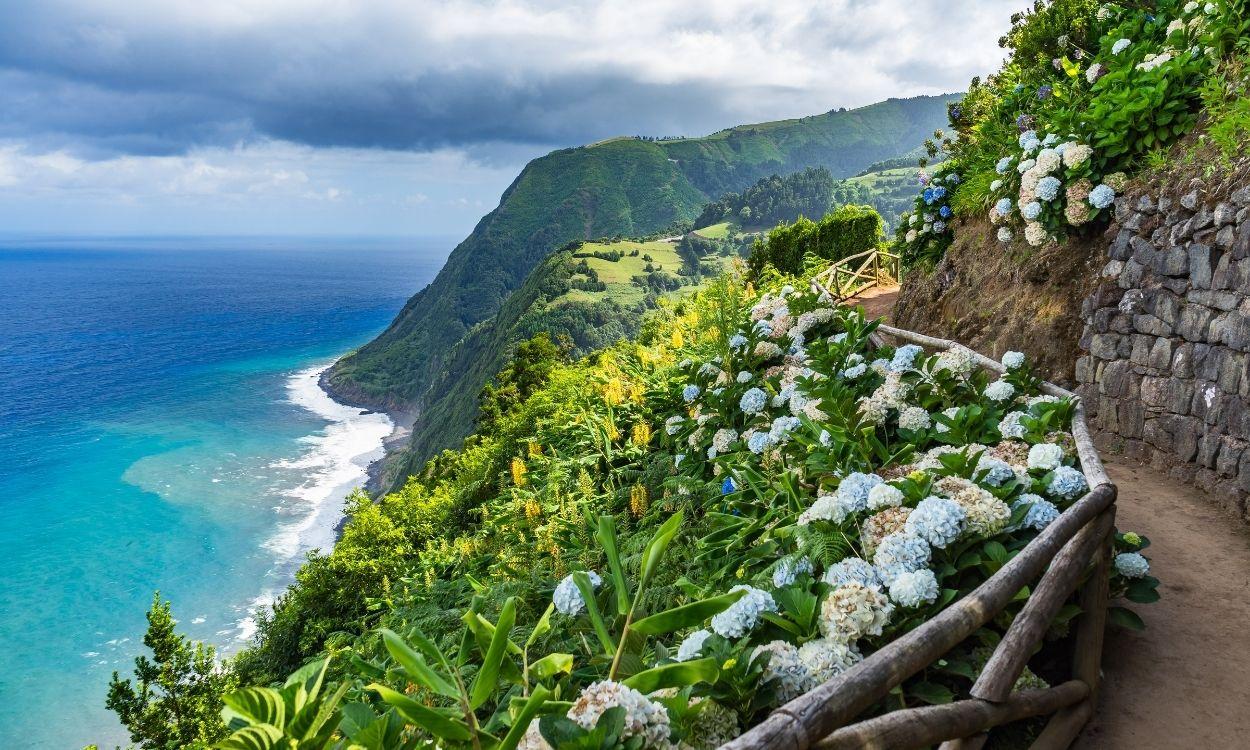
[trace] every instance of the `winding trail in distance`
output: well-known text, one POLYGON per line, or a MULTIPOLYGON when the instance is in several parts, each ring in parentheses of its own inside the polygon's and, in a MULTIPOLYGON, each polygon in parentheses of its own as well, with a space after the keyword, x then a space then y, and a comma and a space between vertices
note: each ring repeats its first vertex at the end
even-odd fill
MULTIPOLYGON (((1115 454, 1102 455, 1108 472, 1118 489, 1116 526, 1123 531, 1135 531, 1149 537, 1152 574, 1160 579, 1160 601, 1147 605, 1130 605, 1148 626, 1144 632, 1109 629, 1103 657, 1104 680, 1098 710, 1073 747, 1079 750, 1228 750, 1250 747, 1250 529, 1199 489, 1115 454)), ((846 302, 863 306, 868 318, 890 315, 899 287, 872 288, 846 302)))

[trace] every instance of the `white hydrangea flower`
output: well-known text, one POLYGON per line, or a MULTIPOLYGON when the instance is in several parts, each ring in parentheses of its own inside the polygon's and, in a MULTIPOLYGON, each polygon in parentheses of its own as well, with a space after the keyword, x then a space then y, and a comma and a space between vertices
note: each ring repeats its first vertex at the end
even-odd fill
POLYGON ((891 599, 903 607, 914 608, 936 601, 939 591, 939 587, 934 572, 926 568, 910 572, 903 573, 896 577, 889 587, 889 594, 891 599))
POLYGON ((799 659, 807 668, 811 674, 814 685, 822 684, 863 660, 862 656, 854 646, 826 638, 822 638, 807 642, 798 648, 799 659))
POLYGON ((725 428, 717 430, 714 434, 712 440, 712 450, 716 453, 725 453, 738 438, 738 434, 736 430, 725 428))
MULTIPOLYGON (((580 591, 577 587, 572 573, 561 580, 553 594, 553 604, 558 611, 566 615, 573 616, 578 614, 586 607, 580 591)), ((593 588, 596 589, 603 583, 601 578, 595 571, 585 571, 593 588)))
POLYGON ((672 746, 670 739, 671 731, 667 709, 661 704, 650 700, 640 692, 623 684, 608 680, 603 680, 586 686, 566 716, 585 729, 592 729, 606 710, 616 707, 625 708, 625 718, 622 739, 642 738, 642 748, 669 750, 672 746))
POLYGON ((705 629, 700 629, 689 634, 679 645, 675 659, 682 662, 687 661, 698 657, 705 641, 712 635, 712 631, 705 629))
POLYGON ((668 435, 672 436, 676 434, 680 429, 685 420, 681 415, 675 415, 668 418, 665 422, 665 430, 668 435))
POLYGON ((1001 363, 1009 370, 1019 369, 1025 365, 1025 356, 1022 352, 1016 351, 1008 351, 1002 356, 1001 363))
POLYGON ((1000 379, 989 384, 984 391, 984 395, 991 400, 1000 402, 1009 400, 1014 396, 1015 388, 1009 382, 1000 379))
POLYGON ((832 495, 819 495, 810 507, 801 513, 797 521, 798 525, 805 526, 816 520, 821 520, 840 523, 856 510, 843 498, 837 494, 832 495))
POLYGON ((746 585, 736 585, 730 589, 730 593, 738 591, 748 592, 723 611, 711 618, 711 630, 725 638, 736 639, 749 632, 755 627, 764 612, 775 612, 778 606, 769 592, 746 585))
POLYGON ((1005 438, 1010 438, 1019 439, 1024 437, 1027 431, 1021 420, 1027 415, 1023 412, 1019 411, 1014 411, 1006 414, 1002 420, 1000 420, 998 427, 1000 434, 1005 438))
POLYGON ((782 559, 774 569, 772 577, 774 588, 783 588, 793 584, 799 574, 811 574, 813 567, 810 559, 804 557, 794 561, 787 559, 782 559))
POLYGON ((1011 517, 1011 508, 985 489, 973 485, 955 493, 953 500, 966 512, 966 529, 972 534, 988 537, 996 534, 1005 528, 1011 517))
POLYGON ((1130 46, 1131 42, 1128 38, 1122 38, 1113 43, 1111 50, 1112 54, 1118 55, 1128 47, 1130 46))
POLYGON ((832 589, 822 604, 821 611, 821 631, 829 638, 840 643, 851 643, 864 637, 881 635, 893 612, 893 606, 877 586, 868 586, 851 582, 832 589))
POLYGON ((753 379, 753 375, 750 371, 743 370, 738 373, 736 377, 736 382, 740 384, 744 384, 749 382, 753 379))
POLYGON ((1045 243, 1048 235, 1044 226, 1036 222, 1027 222, 1025 226, 1025 239, 1028 244, 1035 247, 1040 246, 1045 243))
POLYGON ((1128 578, 1140 578, 1146 576, 1149 572, 1149 563, 1141 554, 1134 552, 1119 553, 1114 559, 1114 564, 1118 573, 1128 578))
MULTIPOLYGON (((958 407, 952 407, 942 410, 941 414, 949 419, 953 419, 957 416, 959 409, 958 407)), ((947 425, 937 421, 935 429, 937 433, 945 433, 950 431, 950 427, 947 425)))
POLYGON ((997 231, 997 239, 1003 243, 1010 243, 1014 237, 1012 230, 1006 226, 1002 226, 997 231))
POLYGON ((1074 168, 1086 162, 1093 154, 1093 149, 1088 145, 1076 143, 1070 143, 1064 150, 1062 157, 1064 165, 1069 168, 1074 168))
POLYGON ((897 507, 901 505, 904 499, 904 493, 893 485, 882 483, 873 486, 868 495, 867 502, 867 509, 875 511, 890 507, 897 507))
POLYGON ((914 534, 905 531, 888 534, 878 545, 873 558, 873 562, 883 583, 889 585, 899 574, 927 567, 931 557, 931 548, 926 540, 914 534))
POLYGON ((899 429, 916 430, 928 429, 932 424, 930 415, 928 411, 922 407, 916 406, 912 406, 904 409, 900 412, 898 423, 899 429))
POLYGON ((956 503, 949 499, 936 496, 930 496, 921 501, 909 516, 905 526, 906 532, 925 540, 931 546, 938 549, 943 549, 958 538, 963 531, 966 515, 965 511, 956 503))
POLYGON ((867 561, 857 557, 848 557, 829 566, 822 577, 823 581, 832 586, 838 586, 853 582, 863 585, 880 585, 882 582, 875 567, 867 561))
POLYGON ((1030 447, 1027 462, 1028 468, 1049 471, 1056 469, 1061 465, 1064 457, 1063 448, 1057 444, 1049 443, 1040 443, 1030 447))
POLYGON ((536 718, 531 721, 517 746, 517 750, 552 750, 551 745, 541 736, 539 719, 536 718))
POLYGON ((773 685, 778 701, 782 703, 788 702, 807 691, 812 683, 812 674, 800 658, 798 650, 794 645, 782 640, 776 640, 755 648, 752 653, 752 660, 764 654, 769 654, 769 660, 762 677, 763 681, 773 685))
POLYGON ((973 371, 974 361, 971 351, 964 347, 957 345, 939 354, 935 364, 935 370, 946 370, 957 375, 965 375, 973 371))

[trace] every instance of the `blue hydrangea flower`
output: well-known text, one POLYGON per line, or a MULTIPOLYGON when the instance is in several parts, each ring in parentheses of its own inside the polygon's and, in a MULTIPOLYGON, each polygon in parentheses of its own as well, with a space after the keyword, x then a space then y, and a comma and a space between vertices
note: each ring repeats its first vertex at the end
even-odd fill
POLYGON ((1059 179, 1053 176, 1047 176, 1038 181, 1036 192, 1036 196, 1040 199, 1046 201, 1054 200, 1058 195, 1062 183, 1059 179))
POLYGON ((771 440, 768 432, 756 432, 751 434, 747 441, 748 449, 755 454, 760 454, 771 445, 771 440))
POLYGON ((1101 210, 1110 206, 1114 201, 1116 193, 1109 185, 1100 184, 1092 189, 1088 197, 1089 203, 1094 207, 1101 210))
POLYGON ((998 200, 995 205, 995 209, 1000 215, 1005 216, 1011 212, 1013 203, 1010 199, 1005 197, 998 200))
POLYGON ((951 173, 947 175, 946 180, 949 184, 954 186, 960 184, 961 180, 960 176, 956 173, 951 173))
MULTIPOLYGON (((580 591, 577 587, 572 573, 561 580, 555 589, 553 595, 553 603, 557 611, 570 616, 574 616, 578 614, 586 607, 580 591)), ((586 571, 592 588, 596 589, 603 583, 601 578, 595 571, 586 571)))
POLYGON ((1149 571, 1149 563, 1141 554, 1134 552, 1120 553, 1115 557, 1114 564, 1117 571, 1122 575, 1128 578, 1140 578, 1146 576, 1149 571))
POLYGON ((797 417, 791 416, 780 416, 773 420, 768 434, 770 441, 774 443, 783 442, 788 438, 790 432, 802 423, 797 417))
POLYGON ((804 557, 794 561, 787 559, 782 559, 773 570, 772 580, 775 588, 783 588, 792 584, 800 574, 810 574, 812 570, 812 564, 809 558, 804 557))
POLYGON ((906 532, 923 539, 931 546, 938 549, 943 549, 958 538, 963 529, 966 513, 962 507, 951 500, 937 496, 930 496, 921 501, 908 517, 905 526, 906 532))
POLYGON ((854 512, 862 511, 867 508, 869 494, 872 488, 885 482, 882 478, 875 474, 866 474, 858 472, 853 472, 842 479, 836 491, 837 496, 854 512))
POLYGON ((880 586, 882 582, 876 568, 867 561, 857 557, 848 557, 829 566, 822 577, 823 581, 833 586, 837 586, 852 582, 867 586, 880 586))
POLYGON ((997 173, 1002 174, 1006 173, 1010 167, 1012 160, 1012 156, 1003 156, 996 164, 995 169, 997 173))
POLYGON ((896 532, 886 536, 879 544, 873 558, 873 562, 880 578, 887 586, 901 574, 924 568, 928 565, 931 557, 931 548, 926 540, 914 534, 905 532, 896 532))
POLYGON ((933 222, 932 228, 935 233, 941 233, 946 230, 946 226, 945 222, 939 221, 933 222))
POLYGON ((897 576, 889 587, 890 598, 902 606, 912 608, 933 603, 937 599, 939 588, 935 574, 927 568, 903 573, 897 576))
POLYGON ((846 369, 842 373, 843 377, 850 379, 858 378, 860 376, 867 370, 867 365, 862 362, 846 369))
POLYGON ((942 205, 939 210, 939 216, 945 219, 950 218, 953 212, 949 205, 942 205))
POLYGON ((933 195, 936 200, 940 200, 945 197, 948 191, 944 186, 938 186, 933 188, 933 195))
POLYGON ((736 639, 751 631, 756 625, 764 612, 776 612, 777 606, 771 594, 766 591, 746 585, 736 585, 728 592, 746 591, 744 595, 726 609, 712 617, 710 625, 713 632, 726 638, 736 639))
POLYGON ((755 322, 753 329, 760 336, 770 337, 772 333, 772 327, 770 322, 766 320, 760 320, 755 322))
POLYGON ((1018 141, 1018 146, 1023 150, 1028 151, 1035 147, 1040 145, 1040 141, 1035 130, 1029 129, 1019 134, 1018 141))
POLYGON ((1053 92, 1053 87, 1047 84, 1039 87, 1036 93, 1037 98, 1040 100, 1044 100, 1050 97, 1053 92))
POLYGON ((1042 211, 1042 205, 1037 201, 1032 201, 1021 207, 1021 215, 1027 220, 1036 220, 1042 211))
POLYGON ((751 372, 744 370, 738 373, 735 379, 740 384, 744 384, 749 382, 754 378, 751 372))
POLYGON ((739 407, 744 413, 751 414, 755 414, 761 412, 765 407, 767 400, 767 394, 761 389, 757 387, 753 387, 744 393, 739 402, 739 407))
POLYGON ((729 343, 730 348, 734 350, 738 350, 746 348, 748 344, 748 340, 744 334, 736 333, 730 338, 729 343))
POLYGON ((983 481, 991 486, 998 487, 1015 478, 1015 472, 1009 464, 999 459, 982 454, 978 461, 976 469, 977 473, 986 472, 983 481))
POLYGON ((916 357, 923 353, 923 348, 917 345, 911 344, 907 344, 896 349, 892 358, 888 366, 889 370, 895 372, 902 372, 914 368, 916 357))
POLYGON ((1088 489, 1088 484, 1084 474, 1072 467, 1062 466, 1054 471, 1047 491, 1053 496, 1068 500, 1076 499, 1088 489))
POLYGON ((932 187, 926 187, 922 193, 922 197, 923 201, 927 204, 932 204, 934 200, 934 192, 932 187))
POLYGON ((700 629, 687 636, 681 643, 678 648, 675 660, 681 662, 688 661, 695 658, 700 655, 704 642, 712 635, 712 631, 705 629, 700 629))
POLYGON ((1023 495, 1012 504, 1013 512, 1022 505, 1029 505, 1028 509, 1021 523, 1021 528, 1028 528, 1040 531, 1044 529, 1059 516, 1060 511, 1054 504, 1035 494, 1028 493, 1023 495))
POLYGON ((727 475, 722 482, 721 489, 722 495, 727 495, 731 494, 737 490, 736 484, 733 478, 727 475))
POLYGON ((693 402, 700 395, 701 391, 700 387, 694 384, 688 384, 683 388, 682 395, 683 400, 687 403, 693 402))

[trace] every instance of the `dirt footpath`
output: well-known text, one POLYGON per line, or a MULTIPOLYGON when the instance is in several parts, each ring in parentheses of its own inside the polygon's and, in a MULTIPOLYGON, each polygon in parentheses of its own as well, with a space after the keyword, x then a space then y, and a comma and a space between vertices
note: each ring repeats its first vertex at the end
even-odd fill
POLYGON ((1217 750, 1250 748, 1250 531, 1198 490, 1113 455, 1104 457, 1110 476, 1118 487, 1116 526, 1122 531, 1136 531, 1149 537, 1152 574, 1160 579, 1161 601, 1148 605, 1132 605, 1148 626, 1144 632, 1109 631, 1103 663, 1105 678, 1099 710, 1075 746, 1084 750, 1178 748, 1189 750, 1217 750))

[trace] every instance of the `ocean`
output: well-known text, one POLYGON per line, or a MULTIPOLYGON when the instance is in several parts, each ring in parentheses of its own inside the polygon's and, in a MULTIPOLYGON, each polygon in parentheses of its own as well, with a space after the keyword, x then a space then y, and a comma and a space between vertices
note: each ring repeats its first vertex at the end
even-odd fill
POLYGON ((382 455, 382 441, 393 429, 389 417, 336 403, 317 386, 317 375, 336 358, 381 332, 410 295, 433 278, 453 244, 450 238, 382 239, 212 238, 0 239, 0 518, 0 706, 0 747, 65 749, 128 743, 127 735, 103 704, 112 671, 129 674, 138 655, 154 590, 172 601, 181 632, 232 653, 254 633, 254 612, 282 591, 309 550, 330 547, 346 493, 365 482, 365 466, 382 455), (72 704, 73 722, 49 722, 48 706, 72 704))

